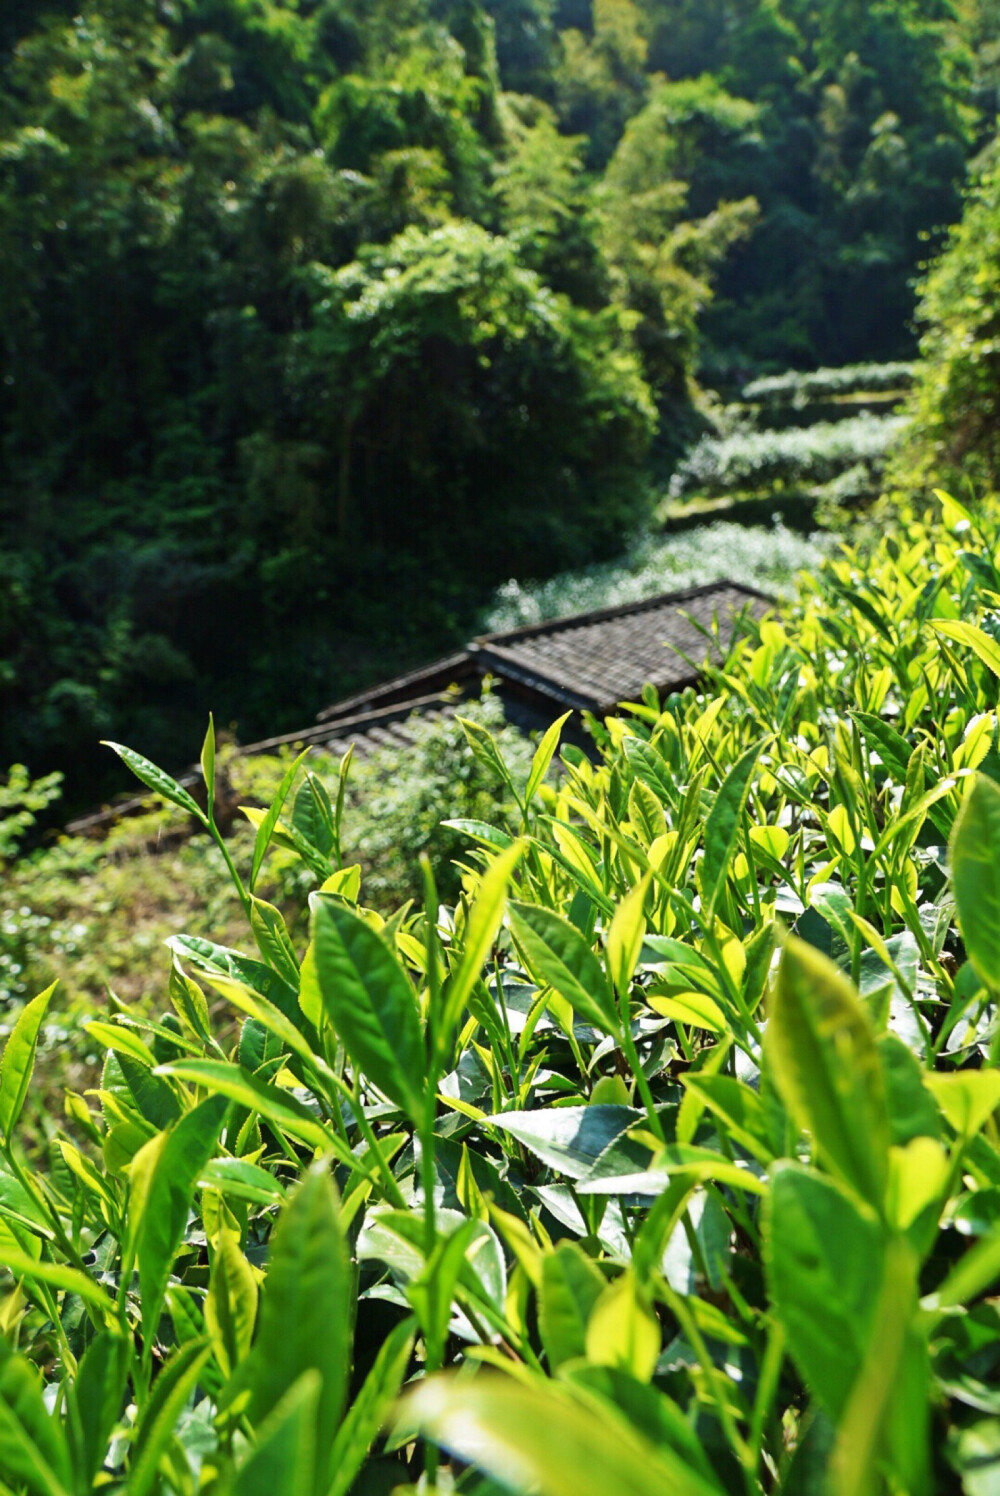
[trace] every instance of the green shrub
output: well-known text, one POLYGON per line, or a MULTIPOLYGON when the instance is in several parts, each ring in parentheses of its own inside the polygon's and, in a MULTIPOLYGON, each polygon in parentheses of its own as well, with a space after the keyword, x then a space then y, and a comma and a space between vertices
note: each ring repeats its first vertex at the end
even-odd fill
POLYGON ((36 824, 37 816, 59 797, 62 777, 60 773, 51 773, 39 779, 31 780, 25 765, 15 764, 9 770, 6 784, 0 783, 0 864, 16 855, 21 843, 36 824))
MULTIPOLYGON (((436 870, 441 897, 451 902, 461 893, 461 873, 453 860, 465 851, 465 838, 443 824, 447 819, 488 820, 502 817, 511 803, 509 792, 493 768, 476 757, 457 722, 450 715, 410 718, 408 744, 386 745, 352 761, 346 782, 343 831, 345 860, 361 866, 367 898, 381 911, 388 913, 407 900, 420 897, 422 888, 421 857, 427 856, 436 870)), ((487 691, 479 701, 462 704, 462 716, 494 734, 508 763, 526 775, 532 751, 529 743, 517 730, 505 727, 501 702, 487 691)), ((282 758, 236 760, 234 766, 236 788, 266 804, 293 756, 290 750, 282 758)), ((293 849, 272 857, 271 872, 284 899, 303 905, 316 880, 293 849)), ((339 766, 328 754, 312 753, 309 767, 330 790, 336 785, 339 766)))
POLYGON ((913 381, 914 366, 912 362, 855 364, 831 369, 820 369, 805 373, 793 370, 754 380, 744 388, 741 399, 767 407, 806 406, 813 402, 859 395, 896 392, 907 389, 913 381))
POLYGON ((864 414, 843 421, 818 423, 811 426, 777 431, 739 431, 723 437, 703 437, 678 466, 670 485, 671 497, 678 498, 690 495, 715 496, 753 491, 812 488, 832 481, 845 471, 864 463, 875 489, 888 454, 904 426, 901 418, 864 414))
POLYGON ((1000 346, 996 337, 1000 310, 1000 157, 995 140, 969 193, 963 220, 951 230, 946 248, 921 282, 918 311, 922 332, 914 389, 906 408, 910 421, 893 476, 902 488, 945 481, 995 492, 1000 484, 1000 346))
MULTIPOLYGON (((184 791, 146 761, 120 750, 142 781, 189 814, 215 840, 249 924, 248 954, 178 935, 160 1018, 124 1011, 89 1032, 107 1052, 99 1093, 67 1100, 73 1131, 29 1162, 18 1131, 39 1032, 56 1000, 46 991, 25 1007, 0 1062, 0 1259, 10 1275, 0 1355, 2 1481, 17 1494, 92 1491, 344 1496, 408 1485, 485 1495, 499 1486, 543 1496, 718 1496, 731 1491, 980 1492, 994 1467, 1000 1261, 997 994, 1000 984, 1000 799, 997 515, 948 503, 936 519, 905 518, 867 561, 850 551, 827 564, 783 618, 752 625, 708 685, 602 725, 600 763, 566 748, 559 783, 545 780, 559 725, 538 744, 530 770, 512 770, 486 726, 468 724, 469 750, 503 779, 512 809, 494 824, 467 822, 466 870, 458 903, 442 907, 428 867, 423 898, 384 920, 343 858, 342 798, 293 763, 238 859, 184 791), (271 846, 296 852, 315 879, 308 945, 258 893, 271 846), (241 1026, 232 1043, 212 1023, 218 1001, 241 1026)), ((201 758, 210 789, 215 771, 211 732, 201 758)))

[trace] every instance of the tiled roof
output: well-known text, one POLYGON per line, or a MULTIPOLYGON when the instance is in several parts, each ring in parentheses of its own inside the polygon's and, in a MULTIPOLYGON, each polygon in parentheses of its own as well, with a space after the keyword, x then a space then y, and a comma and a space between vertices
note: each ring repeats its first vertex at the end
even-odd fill
POLYGON ((316 717, 320 722, 347 718, 374 710, 439 694, 445 691, 451 686, 465 684, 473 677, 479 677, 468 650, 464 650, 378 684, 352 696, 341 700, 321 710, 316 717))
POLYGON ((650 682, 663 694, 696 683, 706 658, 720 655, 710 640, 717 628, 724 648, 731 638, 736 617, 745 609, 759 618, 773 603, 765 594, 726 581, 655 597, 640 603, 561 619, 475 640, 469 649, 481 663, 482 672, 509 678, 563 705, 607 715, 619 702, 638 699, 643 686, 650 682))
MULTIPOLYGON (((244 754, 266 753, 288 744, 323 748, 340 756, 352 742, 359 757, 388 744, 404 746, 413 739, 408 724, 413 717, 453 717, 463 697, 478 696, 484 676, 493 676, 508 721, 525 732, 545 727, 567 707, 607 716, 622 701, 636 700, 647 682, 664 694, 696 684, 705 660, 720 653, 711 641, 717 632, 723 648, 730 642, 738 615, 745 610, 758 618, 774 604, 766 594, 725 580, 619 607, 593 611, 472 640, 467 649, 326 707, 308 728, 244 746, 244 754)), ((143 807, 146 799, 139 797, 71 824, 69 831, 95 831, 143 807)), ((570 724, 566 738, 586 743, 581 724, 570 724)), ((180 782, 187 787, 201 783, 200 770, 191 770, 180 782)))

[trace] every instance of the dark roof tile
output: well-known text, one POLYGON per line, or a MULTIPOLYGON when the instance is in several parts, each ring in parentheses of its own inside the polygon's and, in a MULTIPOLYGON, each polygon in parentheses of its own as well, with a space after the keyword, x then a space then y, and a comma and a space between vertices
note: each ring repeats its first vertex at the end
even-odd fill
POLYGON ((723 582, 652 598, 638 604, 602 610, 481 638, 469 647, 486 669, 515 680, 562 704, 601 713, 610 712, 620 701, 636 699, 647 682, 664 692, 695 683, 706 659, 719 654, 706 635, 717 628, 724 647, 731 639, 736 618, 745 608, 759 618, 772 604, 772 599, 755 590, 723 582))

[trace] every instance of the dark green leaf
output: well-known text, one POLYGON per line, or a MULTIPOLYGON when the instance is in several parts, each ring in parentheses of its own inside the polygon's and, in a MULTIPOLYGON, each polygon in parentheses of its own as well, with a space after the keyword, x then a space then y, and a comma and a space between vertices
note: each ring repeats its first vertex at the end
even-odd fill
POLYGON ((174 1436, 178 1421, 191 1396, 210 1351, 208 1346, 196 1339, 180 1347, 158 1373, 151 1396, 143 1409, 129 1470, 128 1487, 129 1496, 148 1496, 157 1482, 160 1459, 174 1436))
POLYGON ((89 1490, 95 1476, 105 1462, 111 1434, 122 1412, 132 1347, 122 1336, 103 1331, 94 1338, 80 1362, 70 1395, 70 1415, 67 1426, 72 1440, 74 1469, 83 1486, 89 1490))
POLYGON ((316 1488, 317 1409, 322 1385, 321 1375, 314 1371, 307 1371, 293 1384, 260 1428, 257 1442, 235 1476, 231 1488, 231 1496, 304 1496, 316 1488))
MULTIPOLYGON (((175 1062, 162 1068, 164 1074, 174 1075, 179 1079, 207 1087, 251 1110, 255 1111, 290 1136, 312 1147, 325 1151, 336 1151, 338 1142, 336 1135, 324 1127, 313 1113, 291 1093, 256 1076, 235 1065, 222 1061, 193 1060, 175 1062)), ((350 1156, 346 1146, 342 1145, 345 1155, 350 1156)))
POLYGON ((884 1195, 889 1141, 889 1122, 881 1067, 870 1022, 853 988, 836 966, 805 943, 790 937, 784 950, 774 990, 765 1046, 770 1075, 795 1120, 812 1134, 818 1156, 879 1209, 884 1195))
POLYGON ((526 1112, 508 1112, 488 1118, 489 1122, 520 1141, 546 1163, 572 1179, 582 1179, 608 1147, 637 1121, 642 1114, 630 1108, 610 1105, 590 1105, 526 1112))
POLYGON ((574 1242, 564 1241, 554 1251, 545 1255, 542 1264, 542 1279, 538 1307, 540 1332, 551 1370, 558 1368, 563 1362, 586 1354, 586 1328, 593 1308, 605 1287, 605 1279, 595 1265, 574 1242))
POLYGON ((170 1087, 163 1078, 129 1054, 120 1051, 118 1055, 118 1062, 140 1115, 157 1130, 162 1130, 177 1120, 180 1114, 180 1106, 170 1087))
POLYGON ((144 1201, 136 1239, 145 1334, 151 1339, 155 1336, 171 1264, 183 1237, 194 1192, 201 1173, 215 1149, 229 1104, 227 1096, 213 1094, 184 1116, 168 1133, 155 1164, 144 1201))
POLYGON ((317 1443, 317 1489, 326 1491, 333 1472, 329 1467, 330 1453, 345 1404, 351 1374, 355 1281, 340 1220, 337 1196, 326 1164, 319 1164, 310 1169, 282 1212, 272 1239, 267 1276, 261 1301, 259 1330, 242 1380, 251 1388, 250 1417, 256 1425, 272 1414, 289 1388, 306 1372, 317 1372, 320 1382, 316 1411, 317 1443))
POLYGON ((68 1452, 59 1422, 49 1414, 43 1401, 37 1372, 23 1356, 15 1353, 5 1340, 0 1339, 0 1480, 10 1482, 35 1496, 67 1496, 70 1489, 70 1472, 68 1452))
POLYGON ((833 1181, 797 1165, 782 1163, 776 1167, 765 1215, 765 1255, 771 1298, 786 1333, 789 1350, 803 1378, 834 1417, 839 1417, 861 1367, 867 1347, 880 1281, 884 1237, 877 1221, 833 1181))
POLYGON ((412 1319, 407 1317, 391 1330, 380 1348, 374 1364, 342 1421, 329 1456, 333 1482, 325 1496, 346 1496, 398 1396, 411 1356, 414 1336, 412 1319))
POLYGON ((714 910, 737 845, 742 814, 748 796, 751 778, 763 746, 762 742, 747 750, 737 761, 726 777, 717 793, 705 827, 704 852, 700 873, 704 915, 710 916, 714 910))
POLYGON ((566 999, 578 1014, 603 1032, 619 1034, 620 1020, 600 961, 578 930, 562 917, 540 906, 513 902, 510 907, 511 928, 529 971, 539 985, 549 986, 566 999))
POLYGON ((959 924, 969 958, 981 980, 993 988, 1000 988, 1000 787, 980 774, 964 801, 954 824, 950 848, 951 867, 959 924))

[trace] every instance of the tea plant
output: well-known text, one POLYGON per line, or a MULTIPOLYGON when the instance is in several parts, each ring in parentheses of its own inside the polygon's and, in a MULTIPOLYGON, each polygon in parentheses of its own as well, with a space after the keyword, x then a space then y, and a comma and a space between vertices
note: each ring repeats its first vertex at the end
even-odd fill
POLYGON ((699 585, 722 578, 774 592, 792 591, 798 571, 815 570, 834 542, 825 535, 802 536, 776 520, 768 527, 719 521, 669 535, 648 535, 635 542, 623 558, 560 574, 539 583, 510 580, 498 589, 482 621, 483 630, 499 632, 590 609, 626 605, 665 591, 699 585))
POLYGON ((691 494, 711 497, 736 492, 812 487, 830 482, 861 463, 869 470, 871 488, 875 489, 888 454, 904 427, 903 418, 865 414, 843 420, 778 431, 744 431, 721 437, 706 436, 684 457, 671 480, 670 493, 675 499, 691 494))
MULTIPOLYGON (((385 919, 363 903, 359 868, 341 858, 343 794, 292 762, 241 865, 218 838, 249 928, 252 955, 189 936, 173 937, 168 1010, 155 1020, 121 1012, 89 1027, 108 1054, 98 1091, 66 1098, 74 1135, 56 1138, 45 1169, 24 1159, 17 1133, 49 990, 25 1007, 0 1064, 0 1256, 12 1283, 0 1314, 0 1482, 13 1493, 368 1493, 408 1484, 485 1495, 500 1486, 547 1496, 985 1491, 999 1464, 1000 1157, 997 992, 1000 987, 999 576, 996 519, 945 500, 934 518, 906 518, 867 562, 850 552, 827 564, 781 621, 748 622, 704 693, 634 703, 596 729, 599 762, 565 747, 559 784, 546 782, 562 723, 545 734, 527 771, 512 770, 489 729, 469 723, 469 748, 506 782, 512 809, 502 821, 456 821, 468 844, 458 904, 442 907, 427 864, 422 898, 385 919), (314 881, 308 944, 258 892, 271 846, 296 852, 314 881), (211 1029, 209 993, 240 1018, 238 1041, 226 1049, 211 1029)), ((142 781, 216 834, 213 818, 148 761, 118 748, 142 781)), ((201 758, 210 791, 216 768, 211 728, 201 758)))
POLYGON ((792 370, 754 380, 743 389, 742 400, 768 406, 782 407, 788 405, 801 408, 818 401, 872 394, 892 393, 908 389, 914 378, 914 365, 909 362, 859 364, 807 372, 792 370))

